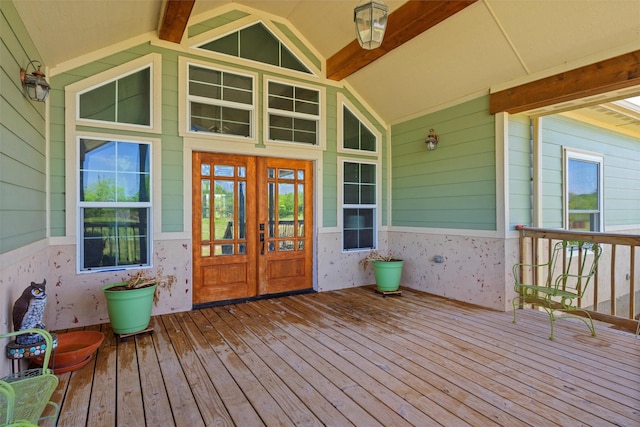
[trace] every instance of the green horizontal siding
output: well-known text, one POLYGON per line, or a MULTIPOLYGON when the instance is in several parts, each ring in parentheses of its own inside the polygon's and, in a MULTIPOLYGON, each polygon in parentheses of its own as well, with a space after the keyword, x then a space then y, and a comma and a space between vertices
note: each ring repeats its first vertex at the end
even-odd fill
POLYGON ((306 59, 312 63, 316 68, 320 69, 322 64, 321 59, 314 55, 310 49, 295 35, 293 31, 285 25, 279 22, 271 21, 288 39, 294 45, 302 52, 306 59))
POLYGON ((30 60, 41 58, 30 38, 12 2, 0 1, 0 77, 0 85, 2 92, 0 99, 0 177, 0 254, 19 248, 46 238, 46 179, 45 104, 27 99, 18 78, 20 69, 26 67, 30 60))
POLYGON ((207 20, 194 25, 189 26, 187 31, 189 39, 190 38, 216 28, 217 28, 248 16, 248 13, 240 11, 234 10, 221 15, 217 16, 207 20))
POLYGON ((532 225, 532 189, 531 128, 528 116, 513 116, 509 118, 508 143, 509 162, 508 167, 509 193, 509 229, 514 229, 516 224, 528 225, 532 225))
POLYGON ((563 211, 562 166, 562 148, 565 147, 602 154, 604 158, 604 216, 605 226, 640 225, 640 139, 632 137, 559 115, 542 118, 543 160, 543 189, 544 193, 543 208, 544 227, 561 227, 563 211))
POLYGON ((482 97, 468 102, 392 126, 392 225, 399 226, 463 229, 496 230, 495 126, 493 117, 488 112, 488 97, 482 97), (436 150, 428 151, 424 142, 431 127, 440 135, 440 142, 436 150))

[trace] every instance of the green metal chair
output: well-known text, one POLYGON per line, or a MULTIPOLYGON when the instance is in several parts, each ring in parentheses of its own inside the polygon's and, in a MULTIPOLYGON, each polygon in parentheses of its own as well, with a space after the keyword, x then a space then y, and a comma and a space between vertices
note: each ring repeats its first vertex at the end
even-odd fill
POLYGON ((555 244, 549 262, 541 264, 532 264, 518 263, 513 266, 513 273, 515 280, 514 289, 518 295, 512 300, 514 317, 513 323, 516 323, 516 311, 518 304, 533 304, 541 307, 549 314, 551 326, 551 333, 549 339, 554 340, 554 322, 563 316, 556 316, 555 312, 559 311, 567 315, 582 320, 590 330, 592 336, 596 335, 594 324, 590 314, 585 310, 579 307, 579 303, 593 278, 596 272, 598 261, 602 252, 601 246, 595 243, 562 241, 555 244), (537 272, 528 276, 542 275, 542 284, 533 283, 532 279, 523 282, 524 271, 537 272), (574 315, 577 312, 582 312, 581 316, 574 315))
POLYGON ((22 331, 14 332, 0 335, 0 338, 10 338, 21 334, 34 333, 40 334, 45 339, 46 347, 42 368, 24 370, 0 379, 0 422, 0 426, 29 425, 38 425, 40 421, 51 420, 52 426, 56 424, 59 411, 58 404, 49 401, 58 384, 58 379, 48 367, 52 349, 52 337, 48 332, 41 329, 28 329, 22 331), (48 405, 53 408, 53 414, 42 417, 43 412, 48 405))

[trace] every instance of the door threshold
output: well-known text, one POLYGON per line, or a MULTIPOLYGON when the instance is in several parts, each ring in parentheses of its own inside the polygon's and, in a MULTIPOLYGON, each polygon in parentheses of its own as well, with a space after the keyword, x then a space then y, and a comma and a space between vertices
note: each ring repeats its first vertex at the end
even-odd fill
POLYGON ((208 302, 196 304, 192 304, 192 310, 196 310, 206 308, 229 305, 237 304, 260 300, 270 299, 303 294, 316 293, 316 291, 312 288, 294 291, 290 291, 272 294, 262 295, 258 296, 234 299, 228 300, 208 302))

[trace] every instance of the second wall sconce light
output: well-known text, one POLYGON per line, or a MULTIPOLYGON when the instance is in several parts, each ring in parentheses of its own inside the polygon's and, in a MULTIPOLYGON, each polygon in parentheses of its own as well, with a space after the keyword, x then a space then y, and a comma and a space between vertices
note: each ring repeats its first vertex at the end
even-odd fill
POLYGON ((47 99, 50 90, 50 86, 45 79, 45 74, 40 70, 41 66, 40 62, 36 60, 31 60, 26 68, 21 68, 20 73, 20 80, 26 94, 31 100, 43 102, 47 99), (33 71, 29 73, 30 67, 33 71))
POLYGON ((435 150, 439 141, 439 136, 435 133, 434 129, 430 129, 427 138, 425 142, 428 150, 435 150))

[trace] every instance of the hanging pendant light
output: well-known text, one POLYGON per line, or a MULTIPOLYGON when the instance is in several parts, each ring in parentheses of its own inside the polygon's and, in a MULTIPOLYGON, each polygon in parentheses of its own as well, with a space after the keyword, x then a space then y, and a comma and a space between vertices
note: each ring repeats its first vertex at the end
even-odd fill
POLYGON ((388 8, 384 1, 380 0, 362 0, 354 10, 354 19, 357 37, 360 45, 363 49, 371 50, 379 47, 383 40, 387 24, 388 8))

